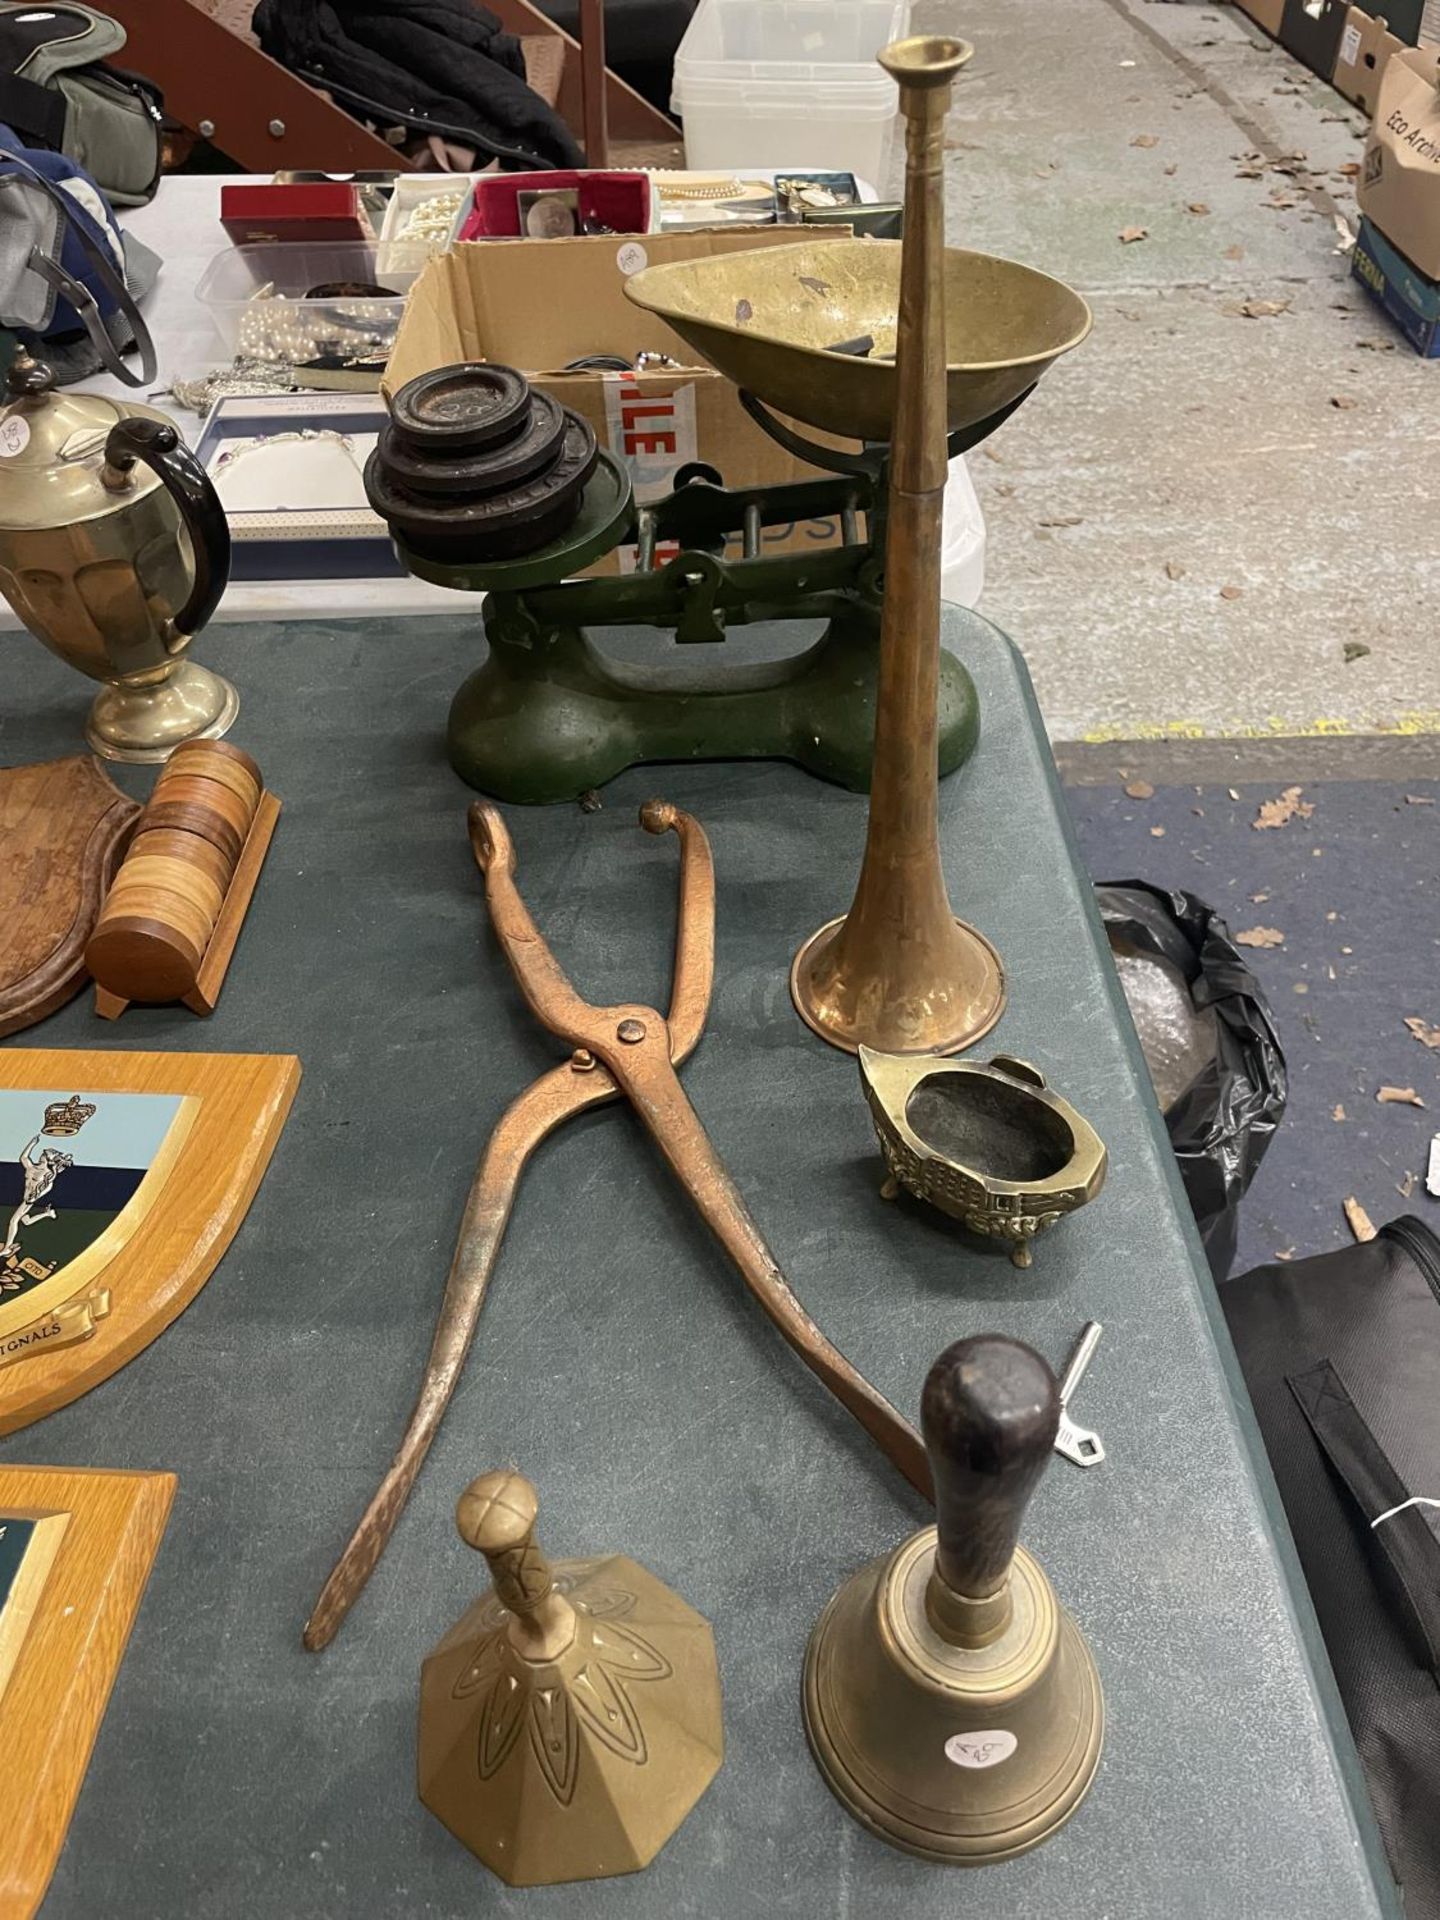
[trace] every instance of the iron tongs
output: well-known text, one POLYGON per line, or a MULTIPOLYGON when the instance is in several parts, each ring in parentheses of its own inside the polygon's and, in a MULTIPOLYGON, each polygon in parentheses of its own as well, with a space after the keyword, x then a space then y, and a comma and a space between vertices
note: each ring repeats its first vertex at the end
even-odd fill
POLYGON ((927 1458, 918 1433, 827 1339, 793 1293, 681 1085, 675 1067, 693 1052, 702 1034, 713 982, 715 883, 710 845, 698 821, 667 802, 651 799, 640 810, 640 824, 653 835, 673 829, 681 843, 680 897, 669 1017, 638 1003, 596 1008, 580 998, 551 953, 517 890, 514 845, 496 808, 478 800, 469 807, 471 849, 483 874, 492 921, 525 1000, 542 1024, 573 1048, 569 1060, 545 1073, 510 1104, 491 1137, 468 1199, 420 1394, 392 1465, 321 1592, 303 1635, 311 1651, 327 1646, 377 1563, 440 1424, 464 1363, 525 1162, 542 1141, 570 1116, 623 1095, 629 1099, 704 1219, 735 1262, 747 1286, 790 1345, 925 1498, 933 1497, 927 1458))

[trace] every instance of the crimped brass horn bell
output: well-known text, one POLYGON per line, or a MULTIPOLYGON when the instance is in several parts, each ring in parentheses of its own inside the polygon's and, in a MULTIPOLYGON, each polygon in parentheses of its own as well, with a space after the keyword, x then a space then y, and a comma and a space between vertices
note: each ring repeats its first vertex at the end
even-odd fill
POLYGON ((830 1787, 851 1814, 882 1839, 928 1859, 960 1866, 996 1863, 1027 1851, 1053 1834, 1082 1802, 1098 1766, 1103 1734, 1103 1700, 1093 1657, 1037 1562, 1016 1541, 1025 1506, 1051 1455, 1060 1413, 1058 1386, 1047 1363, 1027 1345, 999 1336, 981 1336, 952 1344, 931 1367, 922 1397, 922 1427, 934 1479, 938 1526, 927 1528, 854 1576, 834 1596, 812 1632, 805 1668, 804 1713, 812 1751, 830 1787))
POLYGON ((423 1663, 419 1729, 420 1799, 495 1873, 514 1887, 627 1874, 647 1865, 689 1813, 722 1763, 721 1683, 709 1623, 644 1567, 623 1556, 550 1563, 532 1536, 538 1503, 534 1487, 518 1473, 498 1470, 473 1481, 456 1506, 460 1536, 488 1559, 494 1590, 467 1611, 423 1663))

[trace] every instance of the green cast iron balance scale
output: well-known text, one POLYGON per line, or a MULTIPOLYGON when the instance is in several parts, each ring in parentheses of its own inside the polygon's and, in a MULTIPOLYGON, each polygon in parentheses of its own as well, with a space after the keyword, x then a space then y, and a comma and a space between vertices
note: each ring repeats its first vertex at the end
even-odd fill
MULTIPOLYGON (((831 239, 651 267, 629 279, 627 297, 668 323, 702 360, 736 383, 746 410, 782 447, 834 475, 756 489, 727 489, 712 468, 683 467, 668 498, 637 507, 623 463, 591 442, 578 508, 561 533, 513 557, 494 557, 493 541, 468 541, 459 523, 430 538, 445 508, 432 480, 432 512, 418 529, 407 516, 403 454, 397 492, 374 479, 385 439, 366 472, 372 503, 388 522, 401 560, 419 578, 460 590, 483 591, 487 658, 456 692, 447 728, 450 761, 469 785, 513 803, 572 801, 642 761, 783 757, 855 791, 869 788, 874 729, 901 248, 900 241, 831 239), (795 657, 766 666, 720 664, 679 681, 673 665, 613 667, 589 637, 589 630, 616 626, 661 629, 682 649, 723 647, 728 630, 751 622, 826 621, 821 637, 795 657), (810 552, 765 552, 765 530, 824 518, 839 522, 842 544, 810 552), (636 572, 575 580, 573 575, 622 544, 637 548, 636 572), (856 452, 810 442, 789 421, 862 444, 856 452)), ((976 446, 1017 410, 1053 361, 1084 338, 1091 320, 1084 300, 1052 277, 1015 263, 963 249, 944 252, 947 420, 951 458, 976 446)), ((422 376, 395 398, 395 419, 445 433, 498 370, 478 365, 422 376)), ((939 694, 939 773, 962 765, 978 737, 977 693, 962 663, 944 651, 939 694)))

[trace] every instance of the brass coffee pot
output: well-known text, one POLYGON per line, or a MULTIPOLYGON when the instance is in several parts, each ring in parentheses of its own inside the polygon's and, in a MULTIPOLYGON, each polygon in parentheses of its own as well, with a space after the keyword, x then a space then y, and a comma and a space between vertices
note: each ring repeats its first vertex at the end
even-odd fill
POLYGON ((112 760, 157 762, 186 740, 223 735, 235 720, 239 697, 227 681, 183 657, 191 639, 214 613, 229 576, 230 538, 223 507, 208 477, 164 414, 137 403, 55 389, 50 370, 21 350, 5 376, 9 399, 0 412, 0 591, 34 636, 78 670, 105 684, 92 705, 85 734, 93 751, 112 760))
POLYGON ((922 1395, 922 1427, 934 1481, 938 1521, 854 1576, 832 1599, 812 1634, 805 1667, 804 1712, 811 1748, 829 1785, 853 1817, 892 1845, 941 1863, 978 1866, 1011 1858, 1047 1839, 1076 1810, 1096 1775, 1103 1734, 1103 1701, 1093 1657, 1037 1562, 1016 1543, 1021 1517, 1054 1447, 1060 1412, 1058 1387, 1048 1364, 1028 1346, 997 1335, 955 1342, 932 1366, 922 1395))

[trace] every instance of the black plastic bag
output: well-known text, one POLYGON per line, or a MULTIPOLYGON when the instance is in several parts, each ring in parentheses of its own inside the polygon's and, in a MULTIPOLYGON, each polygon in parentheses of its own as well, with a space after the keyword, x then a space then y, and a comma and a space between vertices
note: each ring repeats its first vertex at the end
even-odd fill
POLYGON ((1264 992, 1215 911, 1192 894, 1131 881, 1096 885, 1097 902, 1110 939, 1168 961, 1184 976, 1195 1008, 1213 1010, 1213 1047, 1211 1056, 1165 1112, 1166 1125, 1211 1269, 1217 1281, 1227 1277, 1236 1253, 1239 1205, 1285 1112, 1288 1086, 1286 1064, 1264 992))

